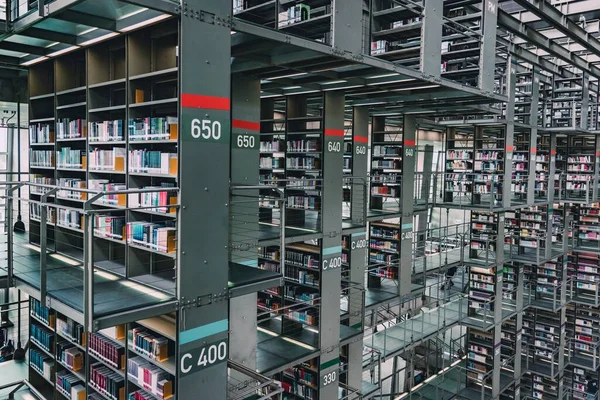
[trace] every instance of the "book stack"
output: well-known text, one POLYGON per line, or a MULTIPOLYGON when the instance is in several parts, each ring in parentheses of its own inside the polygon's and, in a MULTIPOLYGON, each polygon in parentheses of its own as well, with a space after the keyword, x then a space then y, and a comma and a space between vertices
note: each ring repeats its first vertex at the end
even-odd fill
POLYGON ((53 125, 49 124, 45 124, 38 123, 38 124, 29 126, 29 135, 30 143, 54 143, 54 129, 53 125))
MULTIPOLYGON (((55 183, 54 178, 45 177, 36 173, 35 175, 30 175, 30 182, 32 183, 44 185, 54 185, 55 183)), ((30 189, 30 193, 33 194, 42 195, 48 192, 51 188, 44 188, 32 186, 30 189)))
POLYGON ((65 320, 58 318, 56 321, 56 329, 59 334, 76 343, 82 346, 86 346, 86 334, 82 326, 69 318, 65 320))
POLYGON ((31 314, 35 316, 36 318, 45 322, 49 327, 54 328, 55 324, 55 316, 50 310, 50 309, 44 306, 37 300, 33 298, 30 298, 30 306, 31 314))
POLYGON ((124 216, 98 215, 94 215, 94 233, 99 236, 104 237, 121 240, 123 240, 124 234, 125 224, 125 220, 124 216))
POLYGON ((74 210, 64 209, 60 208, 62 209, 58 209, 58 214, 57 225, 71 228, 82 229, 83 214, 78 211, 74 210))
POLYGON ((389 49, 390 46, 388 41, 386 40, 378 40, 376 41, 372 41, 371 44, 371 55, 374 55, 373 56, 386 53, 389 49))
POLYGON ((176 140, 178 133, 177 117, 161 117, 147 118, 139 118, 129 119, 129 123, 128 132, 130 141, 141 141, 164 140, 176 140))
POLYGON ((47 355, 39 352, 34 349, 30 349, 29 358, 30 366, 48 380, 53 381, 54 378, 55 364, 53 359, 47 355))
POLYGON ((124 377, 105 366, 101 363, 95 363, 90 366, 90 380, 89 384, 96 390, 114 400, 125 400, 125 381, 124 377))
POLYGON ((90 123, 90 128, 89 143, 98 142, 123 141, 123 120, 115 120, 113 121, 94 122, 90 123))
POLYGON ((54 151, 48 150, 30 150, 30 167, 54 167, 55 163, 54 162, 54 151))
POLYGON ((156 192, 133 194, 129 194, 129 207, 133 209, 143 207, 151 211, 163 213, 174 213, 176 209, 167 206, 174 204, 177 204, 177 197, 176 192, 172 192, 160 191, 160 189, 165 188, 175 187, 174 183, 164 182, 159 186, 147 186, 143 189, 156 189, 156 192))
POLYGON ((300 139, 302 140, 287 141, 287 152, 315 152, 320 151, 320 145, 318 140, 314 139, 300 139))
POLYGON ((173 394, 173 381, 171 375, 161 369, 157 366, 152 364, 148 361, 141 357, 133 357, 128 360, 127 370, 129 379, 132 380, 145 390, 150 392, 161 399, 169 399, 173 394))
MULTIPOLYGON (((41 205, 39 204, 34 204, 30 203, 29 205, 30 211, 30 218, 34 219, 35 220, 40 220, 41 218, 41 205)), ((56 220, 56 209, 52 208, 50 208, 47 213, 47 222, 51 224, 54 224, 56 220)))
POLYGON ((90 152, 89 158, 90 170, 107 171, 112 171, 125 172, 125 164, 126 152, 124 148, 116 147, 110 150, 104 150, 96 149, 90 152))
POLYGON ((85 400, 85 391, 84 382, 80 379, 72 374, 66 371, 61 371, 56 374, 56 386, 58 391, 62 394, 68 399, 73 400, 85 400))
POLYGON ((176 175, 177 171, 177 153, 167 153, 165 152, 142 149, 143 150, 129 150, 129 172, 140 173, 170 175, 176 175))
POLYGON ((85 161, 86 157, 86 152, 82 150, 66 147, 57 152, 56 160, 58 168, 86 169, 85 161))
POLYGON ((320 265, 319 259, 315 255, 302 253, 298 251, 294 251, 292 250, 286 249, 285 256, 286 264, 305 267, 318 270, 320 265))
POLYGON ((127 238, 127 243, 134 244, 150 248, 157 251, 167 253, 172 253, 176 250, 175 246, 176 230, 173 223, 167 222, 158 223, 144 222, 129 222, 126 230, 127 238))
POLYGON ((36 345, 50 353, 54 353, 54 340, 55 338, 53 333, 47 331, 41 327, 31 323, 31 339, 36 345))
POLYGON ((285 275, 283 275, 288 279, 310 286, 319 287, 319 280, 318 276, 313 273, 310 273, 304 269, 288 265, 285 265, 285 275))
MULTIPOLYGON (((59 178, 57 181, 57 186, 69 188, 86 189, 86 181, 78 178, 59 178)), ((57 196, 63 198, 73 199, 80 200, 85 200, 87 197, 86 193, 84 192, 73 191, 61 189, 57 191, 57 196)))
POLYGON ((320 168, 320 159, 309 157, 286 157, 286 168, 294 170, 312 169, 316 169, 320 168))
POLYGON ((105 362, 114 368, 119 369, 123 369, 124 365, 124 354, 125 350, 123 346, 117 344, 109 340, 98 334, 90 333, 89 352, 95 357, 105 362))
POLYGON ((298 4, 292 6, 285 11, 279 13, 278 24, 280 28, 288 25, 307 20, 310 18, 310 6, 303 4, 298 4))
POLYGON ((78 119, 72 120, 68 118, 64 118, 57 121, 57 139, 69 139, 86 137, 87 131, 87 123, 85 119, 78 119))
MULTIPOLYGON (((104 179, 88 179, 88 185, 89 189, 94 191, 101 192, 114 192, 126 190, 127 186, 123 183, 113 183, 108 180, 104 179)), ((100 199, 96 202, 103 204, 111 205, 126 206, 126 194, 106 194, 100 199)))
POLYGON ((83 368, 84 360, 84 355, 82 351, 78 348, 74 346, 71 342, 64 340, 57 343, 57 356, 61 363, 73 371, 78 371, 83 368))
POLYGON ((169 358, 168 343, 168 339, 151 334, 143 327, 132 328, 130 333, 134 351, 160 362, 165 361, 169 358))
POLYGON ((296 196, 288 196, 287 198, 288 204, 288 208, 317 211, 320 210, 320 197, 296 196))
POLYGON ((286 317, 297 322, 307 325, 314 326, 318 325, 316 323, 317 319, 316 315, 310 314, 315 312, 313 311, 297 311, 287 310, 286 317))

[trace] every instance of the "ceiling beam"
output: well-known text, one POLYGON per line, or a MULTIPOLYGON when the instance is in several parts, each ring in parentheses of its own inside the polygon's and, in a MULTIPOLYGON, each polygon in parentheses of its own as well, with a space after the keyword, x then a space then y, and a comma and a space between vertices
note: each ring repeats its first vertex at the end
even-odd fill
POLYGON ((600 56, 600 41, 588 33, 576 23, 566 16, 555 7, 544 0, 513 0, 518 4, 548 23, 556 29, 562 32, 565 36, 569 37, 583 46, 587 48, 596 55, 600 56))
POLYGON ((98 28, 114 32, 116 31, 116 21, 106 18, 94 15, 71 10, 67 10, 58 14, 55 18, 69 22, 98 28))
POLYGON ((502 10, 498 8, 498 23, 509 32, 515 35, 525 39, 530 43, 545 50, 551 54, 576 67, 581 70, 586 72, 595 77, 600 78, 600 69, 575 54, 570 52, 562 46, 538 32, 530 28, 525 24, 521 22, 502 10))
POLYGON ((54 31, 31 27, 24 32, 23 31, 23 35, 35 38, 49 41, 54 42, 58 42, 70 45, 77 45, 77 38, 76 36, 54 31))
POLYGON ((5 50, 31 54, 38 55, 42 56, 47 54, 49 52, 45 48, 41 47, 23 44, 12 42, 4 41, 0 41, 0 50, 5 50))

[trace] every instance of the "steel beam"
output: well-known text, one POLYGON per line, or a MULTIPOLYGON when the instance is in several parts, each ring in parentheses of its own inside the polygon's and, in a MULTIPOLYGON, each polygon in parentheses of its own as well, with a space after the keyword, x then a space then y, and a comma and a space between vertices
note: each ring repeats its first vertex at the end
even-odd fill
POLYGON ((111 19, 95 15, 80 12, 71 10, 67 10, 57 14, 56 18, 62 20, 78 24, 85 25, 111 31, 116 31, 116 21, 111 19))
POLYGON ((539 17, 567 36, 580 44, 596 55, 600 56, 600 41, 596 38, 588 33, 576 23, 566 16, 551 4, 544 0, 513 0, 518 4, 539 17))
MULTIPOLYGON (((178 3, 170 0, 119 0, 122 2, 132 4, 137 6, 154 10, 169 14, 177 14, 181 11, 180 7, 178 3)), ((183 13, 189 12, 193 13, 196 12, 200 12, 201 8, 187 7, 188 2, 184 2, 185 6, 183 8, 183 13)))
POLYGON ((37 28, 31 27, 21 34, 23 35, 53 42, 58 42, 70 45, 77 45, 77 37, 73 35, 67 34, 60 32, 37 28))
POLYGON ((593 76, 600 78, 600 69, 594 65, 586 61, 581 57, 570 52, 561 45, 558 44, 536 31, 530 28, 525 24, 517 20, 502 10, 498 10, 498 23, 508 31, 547 51, 551 54, 583 71, 590 73, 593 76))

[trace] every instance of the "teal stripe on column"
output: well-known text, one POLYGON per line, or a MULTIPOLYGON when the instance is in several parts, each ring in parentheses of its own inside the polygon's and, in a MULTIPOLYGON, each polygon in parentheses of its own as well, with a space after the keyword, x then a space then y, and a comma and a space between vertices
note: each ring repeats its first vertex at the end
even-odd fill
POLYGON ((406 224, 402 224, 402 230, 411 229, 412 229, 413 225, 412 223, 408 223, 406 224))
POLYGON ((324 363, 320 365, 320 369, 323 370, 333 366, 339 364, 339 357, 334 359, 333 359, 324 363))
POLYGON ((360 232, 358 233, 352 233, 352 235, 350 235, 354 238, 357 237, 361 237, 366 236, 366 232, 360 232))
POLYGON ((324 248, 323 251, 323 255, 328 255, 332 254, 339 253, 342 251, 342 246, 333 246, 335 247, 324 248))
POLYGON ((195 328, 181 332, 179 338, 180 344, 184 344, 199 340, 209 336, 223 332, 228 330, 228 319, 225 319, 218 321, 195 328))

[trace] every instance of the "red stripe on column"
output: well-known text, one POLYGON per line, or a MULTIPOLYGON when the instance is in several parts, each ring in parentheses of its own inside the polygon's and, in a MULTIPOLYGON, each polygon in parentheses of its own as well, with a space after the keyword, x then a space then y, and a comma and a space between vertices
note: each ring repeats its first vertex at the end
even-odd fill
POLYGON ((550 155, 556 155, 557 154, 556 150, 552 150, 550 153, 552 154, 550 155))
POLYGON ((354 139, 355 142, 362 143, 368 143, 368 137, 365 137, 355 136, 354 139))
POLYGON ((211 96, 207 96, 191 94, 187 94, 183 93, 181 97, 181 101, 182 107, 191 108, 211 109, 216 110, 223 110, 227 111, 230 110, 230 99, 228 98, 211 96))
POLYGON ((242 129, 256 131, 260 131, 260 123, 256 122, 241 120, 233 119, 232 122, 232 127, 242 129))
POLYGON ((344 130, 342 129, 325 129, 325 136, 342 137, 344 136, 344 130))
POLYGON ((404 143, 404 145, 410 147, 414 147, 415 145, 415 141, 411 140, 405 140, 404 143))
POLYGON ((514 146, 507 146, 506 149, 506 151, 512 151, 514 150, 514 146))
POLYGON ((532 154, 536 154, 537 150, 536 148, 531 148, 531 152, 532 154))
POLYGON ((600 152, 596 152, 596 156, 600 156, 600 152))

